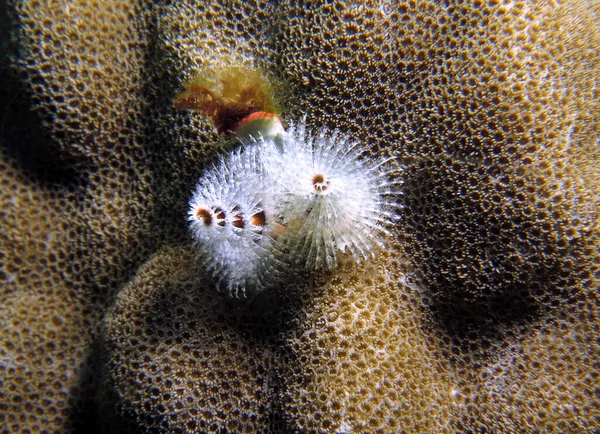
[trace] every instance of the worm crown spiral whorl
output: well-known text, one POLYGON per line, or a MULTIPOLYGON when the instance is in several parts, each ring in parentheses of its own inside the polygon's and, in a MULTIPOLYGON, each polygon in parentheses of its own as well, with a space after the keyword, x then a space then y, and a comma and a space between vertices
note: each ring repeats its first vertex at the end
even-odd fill
POLYGON ((393 159, 377 161, 369 157, 365 146, 336 131, 321 130, 315 135, 308 133, 302 121, 279 134, 252 136, 249 144, 233 152, 202 176, 190 203, 189 219, 192 232, 200 247, 206 267, 211 270, 220 287, 233 296, 245 297, 247 292, 260 292, 286 273, 292 267, 310 270, 335 269, 340 252, 349 252, 358 262, 374 257, 377 248, 383 246, 383 238, 398 214, 402 170, 393 159))

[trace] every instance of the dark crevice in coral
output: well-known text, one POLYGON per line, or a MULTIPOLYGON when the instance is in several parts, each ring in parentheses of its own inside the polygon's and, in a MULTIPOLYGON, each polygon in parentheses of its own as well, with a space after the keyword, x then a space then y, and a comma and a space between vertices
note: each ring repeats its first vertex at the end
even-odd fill
MULTIPOLYGON (((36 181, 43 188, 55 188, 73 191, 81 190, 87 182, 87 178, 81 170, 81 161, 76 161, 64 156, 53 142, 45 135, 43 128, 39 127, 39 119, 29 108, 26 93, 22 90, 9 90, 3 87, 0 91, 0 98, 9 102, 0 115, 2 124, 0 132, 0 145, 6 151, 8 158, 12 160, 26 177, 36 181)), ((0 71, 0 80, 4 84, 10 81, 3 78, 0 71)))
POLYGON ((43 119, 31 108, 35 105, 29 93, 29 86, 33 78, 19 73, 15 64, 19 62, 19 50, 16 42, 17 38, 11 35, 17 31, 19 24, 17 17, 12 17, 13 11, 7 9, 3 1, 0 10, 0 71, 0 101, 4 101, 0 107, 0 145, 20 168, 25 175, 39 182, 43 188, 55 187, 75 190, 78 186, 85 185, 87 178, 83 174, 89 167, 84 159, 76 159, 61 148, 60 137, 51 138, 43 128, 43 119))
MULTIPOLYGON (((526 328, 576 297, 569 289, 571 284, 556 285, 562 275, 569 276, 570 258, 581 256, 576 246, 560 247, 552 236, 538 230, 540 223, 534 220, 526 209, 515 206, 509 218, 505 213, 507 207, 490 199, 484 207, 482 198, 511 197, 515 187, 509 183, 502 192, 482 183, 477 173, 488 168, 460 159, 439 158, 412 162, 405 172, 405 189, 407 193, 403 212, 406 231, 406 243, 416 268, 420 270, 421 279, 430 293, 428 303, 441 336, 452 336, 452 347, 463 356, 467 354, 485 358, 510 334, 526 328), (456 194, 462 202, 457 203, 456 194)), ((508 169, 502 174, 509 180, 511 175, 508 169)))
POLYGON ((511 335, 519 333, 541 317, 541 312, 535 301, 530 297, 524 295, 520 297, 491 297, 482 302, 470 303, 466 304, 460 300, 442 300, 434 298, 429 306, 439 334, 444 341, 450 339, 450 346, 458 360, 462 359, 466 356, 478 359, 486 359, 494 356, 495 349, 511 335))
POLYGON ((73 388, 77 392, 72 394, 77 399, 73 402, 69 416, 69 425, 73 434, 100 434, 104 432, 103 428, 102 417, 99 410, 101 400, 98 401, 97 396, 101 377, 98 373, 102 371, 101 365, 104 358, 102 353, 102 349, 96 339, 91 345, 81 369, 76 386, 73 388))
MULTIPOLYGON (((142 91, 142 98, 145 103, 144 112, 140 118, 145 121, 141 128, 141 133, 150 139, 145 145, 145 162, 151 173, 152 191, 171 192, 175 194, 165 194, 158 196, 150 223, 152 227, 151 233, 155 234, 162 239, 168 239, 184 243, 188 238, 186 215, 187 209, 188 194, 197 179, 189 174, 190 164, 201 165, 200 161, 190 161, 176 142, 177 138, 172 131, 157 130, 157 126, 164 125, 162 118, 175 111, 172 102, 181 86, 182 77, 168 74, 164 70, 164 65, 172 63, 176 58, 163 47, 162 37, 166 37, 159 30, 159 17, 166 5, 162 2, 157 3, 146 10, 147 25, 146 34, 148 39, 144 60, 144 66, 141 71, 145 76, 141 80, 146 84, 142 91), (184 175, 173 184, 172 172, 180 172, 184 175)), ((185 111, 181 111, 182 118, 188 115, 185 111)))

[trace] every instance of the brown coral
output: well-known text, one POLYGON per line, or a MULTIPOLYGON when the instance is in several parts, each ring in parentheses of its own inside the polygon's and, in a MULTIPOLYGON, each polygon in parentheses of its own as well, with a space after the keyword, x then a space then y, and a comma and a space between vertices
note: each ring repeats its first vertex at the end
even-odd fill
POLYGON ((116 401, 116 412, 109 420, 110 432, 122 432, 129 424, 131 432, 139 431, 150 432, 159 428, 168 432, 200 431, 205 432, 263 432, 268 429, 270 421, 270 379, 272 375, 273 345, 267 327, 269 314, 265 315, 251 303, 241 304, 224 298, 197 271, 197 264, 190 249, 178 248, 161 251, 140 268, 138 275, 120 293, 105 322, 104 347, 107 353, 107 395, 108 407, 116 401))
POLYGON ((559 5, 543 2, 359 2, 177 3, 160 7, 122 1, 100 8, 95 2, 57 3, 26 2, 12 12, 20 78, 28 88, 20 107, 29 104, 40 118, 16 116, 13 103, 3 130, 3 215, 2 362, 0 416, 10 431, 63 431, 79 423, 89 429, 89 413, 77 411, 90 388, 85 375, 102 376, 102 406, 113 422, 122 422, 133 430, 208 429, 291 431, 407 430, 511 432, 517 429, 574 432, 600 427, 597 414, 599 245, 598 208, 599 97, 598 90, 598 6, 574 0, 559 5), (305 113, 313 126, 337 128, 371 144, 373 154, 396 154, 407 164, 404 214, 388 252, 366 269, 347 266, 333 274, 275 289, 273 294, 239 306, 211 291, 206 276, 196 275, 187 248, 166 248, 138 270, 152 253, 187 240, 184 217, 189 190, 220 144, 203 116, 175 110, 170 103, 182 84, 205 66, 224 60, 261 69, 290 86, 283 117, 294 119, 305 113), (50 157, 50 171, 23 150, 33 148, 50 157), (208 385, 224 387, 215 411, 208 385), (103 334, 103 346, 87 351, 96 333, 103 334), (42 139, 29 124, 43 125, 46 138, 42 139), (239 379, 237 391, 226 387, 230 378, 239 379), (108 359, 105 372, 93 361, 108 359))
POLYGON ((452 390, 454 385, 447 361, 440 350, 440 345, 432 331, 430 314, 423 307, 422 295, 411 287, 393 255, 382 255, 375 265, 357 266, 348 258, 333 278, 317 279, 315 290, 304 295, 308 300, 302 307, 302 314, 288 330, 285 341, 280 345, 280 361, 284 383, 282 404, 290 426, 297 432, 399 432, 406 430, 413 432, 435 432, 449 427, 455 402, 452 390))
POLYGON ((78 394, 77 383, 90 339, 89 330, 82 324, 88 303, 80 298, 75 290, 76 284, 64 273, 69 251, 63 243, 68 236, 68 225, 56 203, 52 201, 52 192, 45 192, 15 168, 3 151, 0 169, 2 176, 1 202, 3 206, 0 256, 2 260, 0 275, 3 283, 0 295, 0 332, 3 340, 0 349, 0 384, 2 391, 2 400, 0 404, 0 419, 4 428, 11 432, 29 431, 38 432, 53 426, 67 426, 70 410, 78 394))

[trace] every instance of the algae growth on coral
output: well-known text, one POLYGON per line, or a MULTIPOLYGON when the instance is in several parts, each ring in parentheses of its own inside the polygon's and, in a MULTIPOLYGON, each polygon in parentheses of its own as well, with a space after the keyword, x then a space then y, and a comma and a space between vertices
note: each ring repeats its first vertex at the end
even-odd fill
POLYGON ((350 2, 146 2, 116 1, 102 4, 85 0, 78 2, 9 1, 0 11, 2 60, 0 278, 0 425, 5 432, 589 432, 598 430, 599 234, 599 8, 595 2, 478 1, 474 2, 380 1, 350 2), (202 114, 177 110, 171 101, 192 76, 221 59, 261 70, 285 85, 281 116, 284 121, 306 116, 310 129, 339 129, 370 145, 374 157, 400 157, 405 167, 405 207, 384 254, 370 264, 345 263, 336 271, 307 278, 296 275, 276 289, 242 304, 215 292, 207 276, 194 270, 185 218, 190 187, 228 144, 202 114))

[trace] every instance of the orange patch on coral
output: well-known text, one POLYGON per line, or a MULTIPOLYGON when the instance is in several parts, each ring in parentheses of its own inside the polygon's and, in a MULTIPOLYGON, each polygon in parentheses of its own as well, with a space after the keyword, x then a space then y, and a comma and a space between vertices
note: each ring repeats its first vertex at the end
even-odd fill
POLYGON ((197 111, 211 119, 218 133, 232 133, 241 120, 256 112, 275 112, 276 108, 272 96, 272 87, 267 78, 258 69, 235 65, 233 66, 207 67, 185 85, 185 89, 174 98, 173 105, 178 108, 193 110, 197 111))

